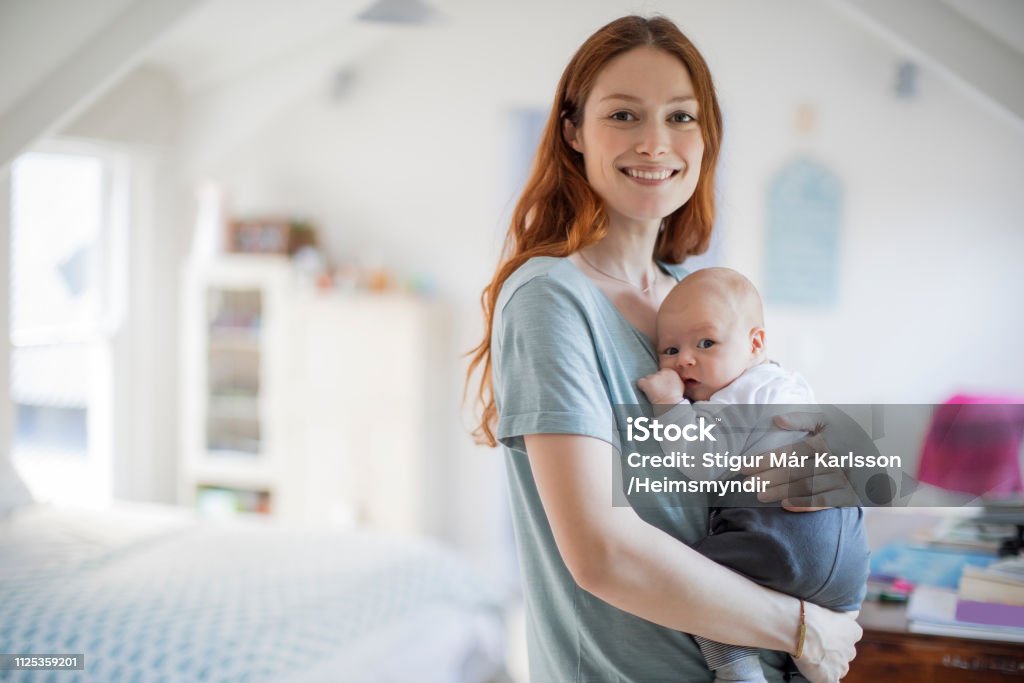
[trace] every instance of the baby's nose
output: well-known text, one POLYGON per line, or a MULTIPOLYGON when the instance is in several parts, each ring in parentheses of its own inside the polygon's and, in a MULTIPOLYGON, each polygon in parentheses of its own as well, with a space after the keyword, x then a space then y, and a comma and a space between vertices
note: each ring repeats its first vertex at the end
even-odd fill
POLYGON ((680 351, 676 357, 677 366, 686 367, 693 366, 695 362, 694 354, 688 351, 680 351))

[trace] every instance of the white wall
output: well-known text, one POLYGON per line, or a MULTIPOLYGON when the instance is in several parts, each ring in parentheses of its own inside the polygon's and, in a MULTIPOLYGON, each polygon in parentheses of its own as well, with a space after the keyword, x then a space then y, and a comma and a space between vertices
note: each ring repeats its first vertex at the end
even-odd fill
MULTIPOLYGON (((769 313, 772 354, 808 376, 822 399, 839 402, 938 402, 958 389, 1024 393, 1024 367, 1014 348, 1024 331, 1024 308, 1017 302, 1024 280, 1018 260, 1024 250, 1023 129, 979 104, 975 96, 924 68, 917 99, 902 101, 890 94, 902 55, 823 3, 801 0, 767 3, 529 2, 464 3, 446 26, 397 30, 355 64, 356 79, 347 99, 332 101, 328 82, 296 100, 252 140, 208 161, 203 172, 229 184, 238 212, 290 212, 315 219, 334 258, 362 255, 381 259, 401 270, 430 272, 459 312, 450 372, 459 377, 465 364, 455 354, 475 344, 482 330, 476 300, 492 270, 503 227, 497 221, 511 199, 506 188, 505 113, 514 106, 547 107, 560 71, 581 39, 604 22, 627 11, 662 11, 679 23, 705 52, 717 80, 727 121, 721 229, 725 231, 723 261, 760 280, 768 176, 797 154, 810 154, 837 172, 845 186, 839 306, 827 312, 774 308, 769 313), (817 113, 811 134, 796 133, 794 112, 804 102, 817 113)), ((502 496, 498 455, 472 446, 454 413, 458 396, 452 391, 450 436, 462 490, 457 537, 474 546, 491 545, 503 526, 493 498, 502 496)))
POLYGON ((845 187, 839 307, 824 313, 778 308, 769 311, 771 352, 806 374, 822 399, 839 402, 940 402, 957 390, 1024 393, 1024 364, 1016 359, 1016 340, 1024 331, 1024 310, 1016 303, 1024 278, 1016 257, 1024 251, 1024 197, 1017 189, 1024 179, 1022 127, 978 104, 976 97, 922 68, 917 98, 907 101, 893 97, 896 66, 905 57, 820 4, 809 3, 797 14, 771 13, 778 3, 749 8, 743 25, 722 24, 697 38, 710 52, 729 121, 726 207, 728 260, 746 272, 760 275, 767 178, 796 153, 808 153, 838 173, 845 187), (806 137, 795 132, 795 108, 806 101, 818 110, 816 130, 806 137))

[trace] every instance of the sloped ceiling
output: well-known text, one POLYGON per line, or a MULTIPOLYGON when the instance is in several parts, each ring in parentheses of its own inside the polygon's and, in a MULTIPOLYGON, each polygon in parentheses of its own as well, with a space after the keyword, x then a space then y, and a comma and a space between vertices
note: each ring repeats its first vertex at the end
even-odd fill
POLYGON ((328 37, 343 41, 346 35, 374 29, 355 22, 354 18, 366 3, 359 0, 293 0, 289 2, 278 0, 208 0, 150 48, 147 61, 176 73, 185 94, 191 95, 261 67, 275 59, 303 50, 310 44, 328 37))
POLYGON ((0 61, 4 66, 0 80, 0 170, 32 143, 67 122, 127 74, 154 40, 202 0, 99 0, 93 3, 69 3, 56 0, 6 0, 0 7, 0 61))
POLYGON ((355 18, 367 3, 341 0, 292 0, 287 5, 279 0, 209 0, 149 48, 146 62, 174 74, 187 101, 179 150, 185 173, 194 175, 236 147, 248 143, 270 121, 293 102, 317 88, 328 89, 333 80, 378 41, 404 29, 360 22, 355 18))
POLYGON ((88 9, 77 3, 70 5, 62 0, 5 0, 0 8, 0 64, 5 65, 0 71, 0 113, 7 110, 30 91, 43 76, 59 67, 62 61, 86 44, 91 37, 130 5, 132 0, 94 0, 88 9))
MULTIPOLYGON (((90 0, 88 5, 57 0, 3 0, 0 13, 0 101, 0 166, 37 137, 46 134, 124 77, 129 68, 143 59, 172 73, 187 96, 201 98, 225 85, 258 78, 257 73, 290 62, 295 75, 319 59, 322 73, 345 66, 343 61, 392 32, 353 19, 372 0, 90 0)), ((832 4, 853 20, 914 56, 919 56, 1024 126, 1024 1, 1005 0, 832 0, 832 4)), ((461 0, 427 0, 457 22, 461 0)), ((277 82, 285 78, 279 68, 277 82)))
MULTIPOLYGON (((919 57, 1018 120, 1024 122, 1024 65, 1024 2, 1017 0, 835 0, 831 3, 866 30, 877 33, 913 57, 919 57)), ((208 0, 150 49, 150 60, 176 74, 186 94, 199 92, 302 49, 304 45, 332 36, 338 41, 372 42, 372 35, 382 35, 382 29, 353 19, 371 0, 295 0, 285 3, 275 0, 208 0)), ((458 22, 458 1, 428 0, 458 22)))
POLYGON ((1024 3, 1019 0, 942 0, 945 4, 1019 53, 1024 55, 1024 3))
POLYGON ((299 74, 299 65, 311 66, 318 55, 324 69, 339 68, 345 57, 385 31, 353 20, 367 3, 362 0, 114 0, 91 0, 87 3, 69 3, 65 0, 4 0, 0 5, 0 116, 0 169, 35 141, 61 128, 126 77, 134 67, 148 62, 171 73, 186 96, 209 91, 280 63, 290 63, 294 73, 299 74))
POLYGON ((1019 0, 842 0, 834 0, 833 5, 849 17, 912 58, 923 62, 964 87, 992 110, 1024 128, 1024 27, 1024 3, 1019 0))

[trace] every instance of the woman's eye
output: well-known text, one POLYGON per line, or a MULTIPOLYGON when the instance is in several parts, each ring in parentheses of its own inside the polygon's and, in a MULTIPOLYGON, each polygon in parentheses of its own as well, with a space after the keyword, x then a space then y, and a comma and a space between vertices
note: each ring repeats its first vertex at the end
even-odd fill
POLYGON ((664 349, 662 353, 670 356, 678 354, 678 347, 671 346, 664 349))
POLYGON ((701 349, 709 349, 716 343, 712 340, 708 339, 703 339, 698 342, 697 347, 701 349))
POLYGON ((610 115, 610 118, 616 121, 625 122, 636 120, 633 114, 626 111, 618 111, 610 115))
POLYGON ((677 112, 671 115, 671 120, 675 123, 688 123, 692 122, 696 120, 693 116, 685 112, 677 112))

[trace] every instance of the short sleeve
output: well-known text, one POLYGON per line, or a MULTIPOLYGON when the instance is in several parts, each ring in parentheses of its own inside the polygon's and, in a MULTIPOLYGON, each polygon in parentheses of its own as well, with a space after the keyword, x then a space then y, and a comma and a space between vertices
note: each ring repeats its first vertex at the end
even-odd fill
POLYGON ((614 443, 612 407, 597 355, 591 321, 583 302, 563 285, 543 276, 537 276, 518 286, 500 309, 493 332, 495 398, 499 414, 497 439, 508 448, 525 452, 523 435, 548 433, 586 435, 614 443))

